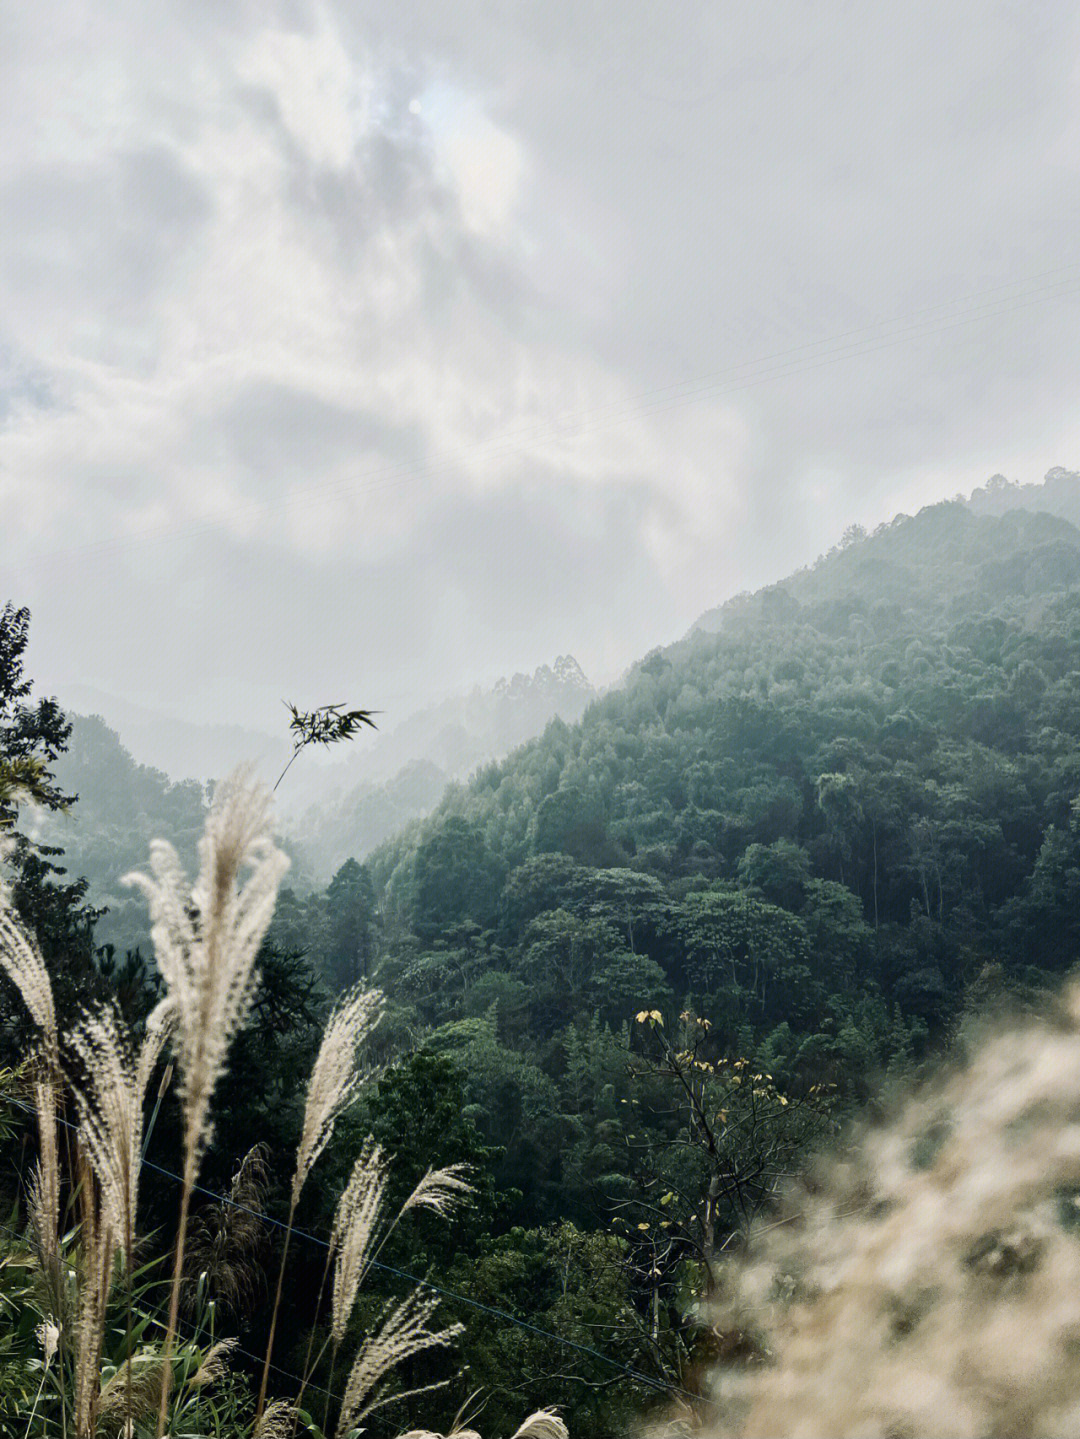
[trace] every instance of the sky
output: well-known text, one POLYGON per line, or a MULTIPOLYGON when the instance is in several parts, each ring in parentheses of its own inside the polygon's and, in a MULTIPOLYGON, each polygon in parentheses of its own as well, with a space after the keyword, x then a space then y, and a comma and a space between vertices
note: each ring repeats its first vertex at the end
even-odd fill
POLYGON ((1032 482, 1056 464, 1080 469, 1080 9, 1069 1, 886 5, 549 0, 536 5, 467 0, 257 0, 39 0, 0 7, 0 546, 5 596, 33 611, 29 672, 47 693, 88 685, 181 718, 281 728, 281 701, 363 704, 393 716, 569 652, 601 684, 729 595, 776 580, 831 546, 849 523, 873 524, 981 484, 995 472, 1032 482))

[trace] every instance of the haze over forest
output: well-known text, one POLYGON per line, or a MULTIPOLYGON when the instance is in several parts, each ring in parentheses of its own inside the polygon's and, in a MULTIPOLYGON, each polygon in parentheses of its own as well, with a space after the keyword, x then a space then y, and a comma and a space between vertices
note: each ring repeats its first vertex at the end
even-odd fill
POLYGON ((41 0, 0 17, 0 1208, 0 1431, 34 1439, 742 1439, 921 1434, 1080 1436, 1080 264, 1080 9, 1066 4, 650 6, 426 0, 145 0, 140 5, 41 0))

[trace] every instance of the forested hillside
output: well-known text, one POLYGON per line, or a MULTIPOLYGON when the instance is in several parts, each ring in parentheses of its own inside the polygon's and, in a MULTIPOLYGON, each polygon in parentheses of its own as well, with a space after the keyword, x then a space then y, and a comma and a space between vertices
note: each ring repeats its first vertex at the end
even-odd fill
POLYGON ((397 1002, 466 1068, 476 1111, 535 1217, 602 1212, 605 1175, 629 1165, 626 1148, 607 1142, 606 1086, 571 1078, 581 1046, 594 1055, 642 1007, 671 1017, 687 1006, 709 1021, 716 1054, 749 1055, 791 1093, 834 1084, 838 1095, 868 1095, 887 1067, 946 1039, 969 999, 1005 992, 1024 997, 1056 980, 1077 958, 1080 869, 1080 533, 1061 519, 1026 511, 982 519, 960 504, 942 504, 846 544, 806 573, 709 615, 685 641, 652 654, 573 728, 554 723, 540 739, 452 794, 430 821, 381 851, 370 864, 384 927, 380 975, 397 1002))
MULTIPOLYGON (((809 1149, 842 1133, 842 1120, 953 1043, 965 1014, 994 1005, 1035 1006, 1080 955, 1080 532, 1059 515, 1017 508, 995 517, 956 501, 901 517, 869 536, 851 530, 833 552, 787 581, 709 612, 686 638, 641 660, 619 688, 449 791, 437 810, 360 862, 348 860, 325 890, 283 889, 263 951, 255 1015, 215 1101, 216 1142, 204 1165, 207 1187, 224 1187, 257 1134, 271 1155, 259 1203, 283 1218, 290 1148, 300 1127, 301 1090, 332 995, 356 981, 379 984, 389 1003, 374 1056, 387 1068, 340 1127, 297 1212, 305 1233, 326 1233, 350 1154, 370 1131, 395 1152, 394 1187, 403 1197, 427 1164, 470 1164, 478 1190, 472 1208, 450 1228, 420 1224, 392 1237, 358 1322, 396 1292, 394 1273, 434 1276, 446 1293, 443 1312, 466 1325, 458 1346, 467 1371, 402 1415, 449 1432, 456 1405, 480 1387, 493 1432, 509 1432, 523 1404, 561 1404, 580 1439, 624 1432, 632 1414, 696 1388, 724 1339, 701 1319, 721 1280, 721 1261, 809 1149)), ((115 828, 116 870, 132 867, 165 813, 181 842, 201 824, 203 793, 118 759, 107 732, 84 726, 74 736, 66 783, 104 763, 117 807, 86 812, 96 843, 115 828)), ((293 1373, 302 1368, 322 1259, 299 1244, 291 1251, 278 1356, 293 1373)), ((177 1114, 166 1101, 149 1152, 166 1169, 177 1144, 177 1114)), ((262 1352, 266 1306, 236 1308, 245 1347, 262 1352)), ((261 1230, 253 1293, 265 1293, 276 1259, 271 1233, 261 1230)), ((166 1217, 175 1197, 167 1179, 150 1174, 145 1187, 151 1214, 166 1217)), ((126 1012, 147 1010, 155 980, 130 968, 126 1012)), ((449 1375, 441 1360, 422 1360, 410 1378, 420 1384, 449 1375)), ((39 883, 23 891, 27 918, 42 910, 39 883)), ((65 860, 73 873, 83 864, 74 839, 65 860)))
POLYGON ((338 762, 307 773, 302 783, 282 792, 287 831, 301 849, 310 870, 327 878, 348 858, 362 858, 414 820, 434 810, 450 782, 467 778, 480 764, 499 758, 540 733, 555 716, 569 723, 578 720, 595 693, 577 662, 568 654, 528 675, 523 673, 419 711, 338 762))

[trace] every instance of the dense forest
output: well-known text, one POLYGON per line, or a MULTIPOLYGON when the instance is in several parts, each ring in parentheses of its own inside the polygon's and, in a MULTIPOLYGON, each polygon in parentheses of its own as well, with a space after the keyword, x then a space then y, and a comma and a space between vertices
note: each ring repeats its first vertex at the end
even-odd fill
MULTIPOLYGON (((215 1138, 201 1182, 211 1193, 252 1182, 259 1212, 283 1219, 307 1073, 334 996, 360 982, 384 991, 387 1011, 372 1043, 378 1073, 343 1117, 299 1204, 303 1233, 326 1234, 353 1152, 370 1132, 394 1155, 392 1190, 401 1202, 428 1165, 469 1165, 476 1193, 450 1226, 425 1213, 392 1234, 353 1322, 359 1333, 406 1273, 439 1285, 444 1314, 464 1325, 455 1352, 413 1361, 407 1388, 448 1381, 393 1408, 377 1432, 449 1427, 462 1401, 482 1392, 484 1433, 509 1434, 526 1408, 557 1404, 577 1437, 623 1434, 630 1415, 696 1401, 705 1368, 729 1338, 704 1320, 729 1252, 813 1146, 843 1142, 844 1122, 952 1045, 975 1010, 1036 1007, 1074 965, 1080 948, 1080 531, 1032 493, 937 505, 866 534, 854 528, 812 568, 707 613, 683 640, 650 654, 573 725, 556 720, 536 739, 449 789, 438 808, 360 862, 347 860, 324 889, 287 879, 262 948, 253 1023, 239 1037, 215 1102, 215 1138)), ((120 759, 114 735, 82 725, 65 783, 106 762, 116 780, 108 810, 72 803, 67 853, 36 843, 27 822, 12 859, 14 905, 38 934, 67 1024, 90 994, 114 993, 135 1025, 150 1011, 159 983, 125 891, 109 948, 79 875, 118 875, 144 862, 148 839, 160 833, 190 854, 205 818, 205 792, 120 759)), ((280 1241, 261 1219, 231 1255, 227 1209, 204 1195, 195 1210, 207 1239, 205 1284, 219 1290, 246 1353, 261 1353, 280 1241)), ((36 753, 54 770, 71 735, 51 701, 30 705, 19 666, 25 627, 10 606, 5 618, 0 749, 8 761, 36 753)), ((290 1250, 277 1356, 287 1374, 302 1372, 324 1259, 298 1239, 290 1250)), ((152 1163, 175 1170, 181 1115, 168 1094, 146 1151, 152 1163)), ((27 1027, 19 1001, 4 982, 3 1062, 16 1066, 27 1027)), ((176 1199, 168 1176, 148 1172, 143 1192, 158 1224, 176 1199)), ((22 1127, 9 1123, 9 1202, 19 1204, 22 1127)), ((1080 478, 1055 471, 1052 489, 1076 504, 1080 478)), ((316 1382, 334 1391, 334 1374, 324 1360, 316 1382)))

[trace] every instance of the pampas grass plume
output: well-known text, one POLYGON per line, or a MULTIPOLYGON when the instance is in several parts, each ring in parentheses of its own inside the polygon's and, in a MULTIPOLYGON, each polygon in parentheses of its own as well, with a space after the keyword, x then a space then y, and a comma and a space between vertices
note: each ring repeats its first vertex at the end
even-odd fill
POLYGON ((387 1403, 439 1387, 438 1383, 404 1391, 385 1392, 384 1382, 392 1371, 409 1359, 434 1348, 446 1346, 463 1331, 463 1325, 455 1323, 440 1331, 431 1330, 428 1323, 438 1306, 438 1299, 413 1291, 401 1302, 385 1311, 383 1321, 377 1332, 365 1339, 358 1352, 349 1375, 339 1417, 338 1435, 340 1439, 374 1410, 387 1403))
POLYGON ((104 1216, 130 1262, 135 1229, 146 1089, 172 1027, 173 1011, 170 999, 157 1004, 147 1021, 144 1038, 136 1054, 116 1009, 108 1007, 85 1017, 68 1036, 68 1046, 81 1059, 85 1073, 80 1083, 72 1085, 82 1141, 99 1186, 104 1216))
POLYGON ((721 1418, 712 1435, 806 1439, 929 1434, 955 1439, 989 1435, 1075 1436, 1080 1430, 1080 1224, 1080 988, 1073 985, 1056 1016, 991 1033, 974 1044, 968 1058, 911 1097, 894 1119, 866 1132, 841 1160, 825 1161, 750 1238, 747 1256, 727 1266, 715 1320, 719 1334, 743 1335, 757 1351, 757 1363, 727 1363, 714 1377, 721 1418))
POLYGON ((265 787, 253 781, 250 767, 242 767, 217 786, 199 847, 200 871, 190 891, 176 851, 164 840, 151 843, 151 874, 130 873, 122 881, 143 891, 150 907, 155 957, 176 1015, 175 1047, 180 1073, 180 1095, 184 1109, 186 1168, 192 1173, 209 1139, 209 1108, 212 1092, 225 1067, 230 1044, 247 1015, 257 980, 254 960, 272 915, 280 882, 289 864, 288 857, 273 844, 270 833, 271 800, 265 787), (251 869, 245 884, 239 887, 239 875, 245 866, 251 869))
POLYGON ((568 1430, 566 1425, 554 1409, 546 1408, 534 1412, 525 1420, 512 1437, 512 1439, 568 1439, 568 1430))
POLYGON ((330 1140, 337 1118, 356 1094, 364 1076, 358 1067, 358 1049, 381 1018, 382 992, 358 987, 348 992, 338 1003, 328 1021, 308 1085, 304 1119, 292 1185, 292 1199, 295 1203, 312 1168, 330 1140))

